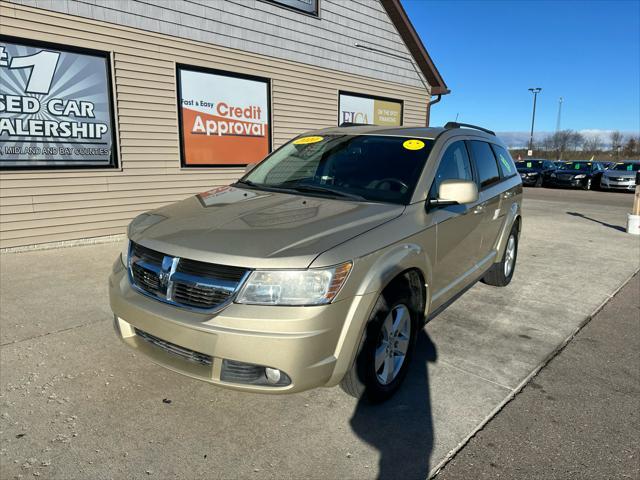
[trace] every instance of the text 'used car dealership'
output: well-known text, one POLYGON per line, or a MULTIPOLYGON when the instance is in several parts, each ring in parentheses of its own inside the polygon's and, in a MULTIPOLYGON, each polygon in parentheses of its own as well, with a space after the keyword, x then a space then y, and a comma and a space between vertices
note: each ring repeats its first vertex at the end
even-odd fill
POLYGON ((428 126, 429 103, 449 92, 398 0, 281 0, 158 2, 153 4, 136 0, 92 4, 79 0, 40 3, 33 0, 0 0, 0 249, 17 248, 121 234, 132 218, 140 213, 236 180, 247 165, 260 161, 272 151, 304 131, 353 123, 387 126, 428 126))

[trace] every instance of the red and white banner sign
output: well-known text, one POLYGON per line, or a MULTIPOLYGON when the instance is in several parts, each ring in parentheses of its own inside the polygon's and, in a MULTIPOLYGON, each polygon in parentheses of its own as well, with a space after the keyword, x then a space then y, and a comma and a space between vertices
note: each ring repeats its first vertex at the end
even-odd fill
POLYGON ((270 141, 269 85, 267 80, 240 77, 181 68, 179 72, 180 90, 180 110, 182 129, 183 165, 190 166, 242 165, 259 162, 270 152, 270 141))

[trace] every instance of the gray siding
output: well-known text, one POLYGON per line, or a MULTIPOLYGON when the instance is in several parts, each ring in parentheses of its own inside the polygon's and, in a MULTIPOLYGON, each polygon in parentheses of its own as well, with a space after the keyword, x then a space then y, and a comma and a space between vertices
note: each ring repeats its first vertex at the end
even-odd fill
POLYGON ((320 18, 314 17, 259 0, 10 0, 20 4, 80 16, 87 18, 208 43, 349 73, 412 86, 425 87, 412 63, 411 56, 399 34, 378 0, 320 0, 320 18), (406 58, 406 60, 356 47, 356 42, 406 58))

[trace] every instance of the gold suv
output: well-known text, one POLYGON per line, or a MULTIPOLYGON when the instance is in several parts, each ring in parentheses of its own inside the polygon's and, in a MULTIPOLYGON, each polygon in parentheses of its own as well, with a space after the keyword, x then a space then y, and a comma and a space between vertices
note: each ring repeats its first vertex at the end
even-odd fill
POLYGON ((397 128, 358 126, 324 129, 297 137, 268 156, 237 182, 140 215, 128 226, 128 244, 115 264, 108 284, 117 333, 125 343, 173 371, 229 388, 264 393, 292 393, 315 387, 341 384, 348 393, 374 401, 384 400, 396 391, 405 377, 419 329, 477 281, 498 286, 508 285, 514 272, 521 224, 522 181, 507 150, 493 132, 470 125, 450 123, 443 128, 397 128))

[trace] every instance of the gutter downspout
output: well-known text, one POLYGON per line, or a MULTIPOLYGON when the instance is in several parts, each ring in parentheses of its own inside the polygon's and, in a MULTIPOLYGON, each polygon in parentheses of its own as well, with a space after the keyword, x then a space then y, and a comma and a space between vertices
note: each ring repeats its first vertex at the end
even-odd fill
POLYGON ((435 96, 438 97, 434 100, 430 100, 427 104, 426 121, 426 127, 429 127, 430 121, 430 115, 431 107, 441 101, 442 95, 443 94, 439 94, 435 96))

